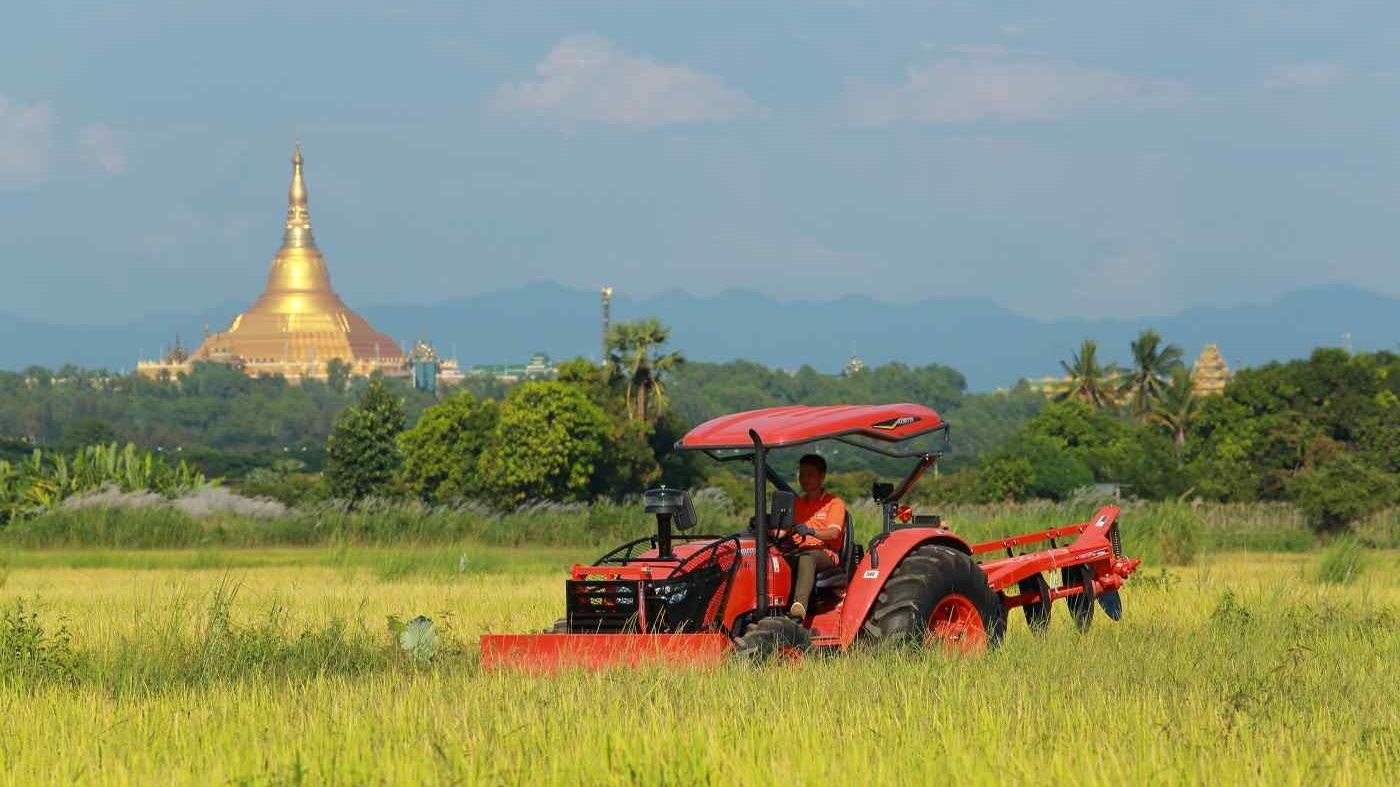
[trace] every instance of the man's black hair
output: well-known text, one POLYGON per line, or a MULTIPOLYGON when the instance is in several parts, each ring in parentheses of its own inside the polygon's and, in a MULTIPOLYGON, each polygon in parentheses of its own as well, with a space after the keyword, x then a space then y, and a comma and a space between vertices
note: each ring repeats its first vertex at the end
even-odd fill
POLYGON ((802 456, 799 460, 799 466, 806 465, 810 465, 816 467, 825 475, 827 471, 827 464, 825 459, 818 454, 810 453, 802 456))

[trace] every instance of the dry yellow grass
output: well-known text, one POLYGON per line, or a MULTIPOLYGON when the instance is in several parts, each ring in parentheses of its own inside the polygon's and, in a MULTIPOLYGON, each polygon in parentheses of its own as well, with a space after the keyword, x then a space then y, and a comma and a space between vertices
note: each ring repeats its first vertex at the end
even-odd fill
POLYGON ((1047 636, 1033 638, 1017 615, 1002 650, 978 660, 950 660, 937 655, 864 654, 761 669, 732 663, 711 671, 645 670, 539 676, 482 673, 474 643, 481 631, 537 631, 560 614, 563 569, 573 554, 489 555, 495 571, 456 573, 442 551, 401 551, 348 556, 317 552, 218 553, 197 561, 171 553, 76 559, 63 555, 13 555, 0 592, 0 605, 37 604, 44 626, 67 625, 83 662, 72 679, 6 680, 0 690, 7 725, 0 742, 0 784, 593 784, 1032 783, 1071 784, 1380 784, 1400 781, 1399 579, 1394 555, 1373 555, 1370 569, 1353 586, 1323 586, 1310 579, 1317 556, 1216 556, 1164 576, 1149 568, 1125 590, 1126 620, 1114 625, 1101 616, 1086 636, 1075 633, 1061 607, 1047 636), (424 613, 448 629, 448 648, 434 665, 412 665, 390 646, 384 620, 424 613), (219 587, 237 588, 227 609, 243 640, 210 637, 210 608, 219 587))

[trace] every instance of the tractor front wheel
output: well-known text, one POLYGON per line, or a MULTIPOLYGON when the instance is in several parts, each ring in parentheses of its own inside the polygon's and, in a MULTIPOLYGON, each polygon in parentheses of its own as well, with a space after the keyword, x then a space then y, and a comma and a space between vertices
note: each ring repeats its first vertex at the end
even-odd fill
POLYGON ((1005 632, 1007 616, 998 594, 991 590, 984 572, 966 554, 946 546, 928 545, 913 550, 899 563, 882 589, 863 628, 864 633, 875 642, 939 646, 950 652, 978 652, 998 646, 1005 632))
POLYGON ((766 617, 748 625, 744 634, 735 640, 735 654, 740 657, 760 661, 765 661, 774 657, 800 659, 802 654, 811 647, 810 633, 791 617, 766 617))

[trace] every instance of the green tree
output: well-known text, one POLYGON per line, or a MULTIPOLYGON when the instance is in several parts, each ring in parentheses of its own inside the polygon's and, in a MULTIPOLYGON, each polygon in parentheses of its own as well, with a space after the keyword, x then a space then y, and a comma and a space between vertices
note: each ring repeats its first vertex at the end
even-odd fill
POLYGON ((1034 470, 1030 462, 1025 457, 1004 455, 986 462, 979 470, 976 479, 977 496, 981 502, 1024 501, 1034 470))
POLYGON ((1172 374, 1182 366, 1182 349, 1170 344, 1159 350, 1161 338, 1153 329, 1141 331, 1138 338, 1131 343, 1133 362, 1132 368, 1128 371, 1118 389, 1118 395, 1127 397, 1131 413, 1140 418, 1146 417, 1154 404, 1162 395, 1172 374))
POLYGON ((605 339, 609 350, 609 364, 615 374, 626 380, 626 401, 629 413, 634 420, 653 422, 667 407, 665 376, 684 363, 684 357, 678 352, 663 352, 662 347, 669 340, 670 330, 653 317, 635 322, 614 324, 605 339))
POLYGON ((351 372, 351 366, 340 358, 333 358, 326 363, 326 385, 331 392, 337 395, 343 395, 348 389, 351 372))
POLYGON ((1089 467, 1096 481, 1118 483, 1129 487, 1134 495, 1146 498, 1159 498, 1179 493, 1187 486, 1187 477, 1181 473, 1169 439, 1153 428, 1128 421, 1110 411, 1098 409, 1076 398, 1047 404, 1035 417, 1026 422, 1021 434, 1046 438, 1089 467))
POLYGON ((59 446, 60 450, 66 453, 70 453, 91 445, 107 445, 118 441, 118 437, 109 423, 99 418, 87 417, 79 420, 70 427, 64 430, 59 446))
POLYGON ((1059 399, 1073 398, 1099 408, 1103 408, 1113 404, 1113 379, 1116 375, 1116 368, 1111 364, 1105 366, 1100 364, 1097 358, 1097 346, 1095 340, 1085 339, 1078 353, 1073 354, 1071 362, 1060 361, 1061 365, 1070 378, 1070 387, 1056 398, 1059 399))
POLYGON ((1171 434, 1174 445, 1179 449, 1185 445, 1187 435, 1199 415, 1201 401, 1196 397, 1190 375, 1183 365, 1172 370, 1171 382, 1150 405, 1147 415, 1149 421, 1165 427, 1171 434))
POLYGON ((586 500, 592 488, 592 481, 605 454, 612 424, 606 413, 579 388, 559 381, 525 383, 512 390, 500 408, 498 421, 478 462, 480 482, 493 503, 502 508, 510 508, 530 500, 586 500))
MULTIPOLYGON (((616 498, 643 491, 661 476, 660 459, 676 455, 672 446, 677 436, 668 443, 663 442, 676 427, 672 412, 664 413, 653 423, 633 419, 625 398, 625 380, 619 375, 612 374, 583 357, 559 364, 557 381, 573 386, 584 393, 607 414, 613 425, 593 480, 592 491, 594 495, 616 498)), ((671 479, 678 486, 685 485, 671 479)))
POLYGON ((404 403, 387 389, 382 378, 376 376, 369 383, 356 404, 342 410, 328 439, 326 475, 331 494, 337 498, 355 501, 387 491, 399 466, 400 456, 397 440, 405 425, 404 403))
POLYGON ((1230 380, 1223 395, 1203 401, 1185 455, 1202 496, 1229 501, 1294 500, 1308 488, 1294 476, 1327 477, 1319 468, 1326 464, 1319 446, 1331 445, 1350 454, 1357 463, 1391 474, 1400 473, 1400 409, 1394 405, 1400 392, 1400 356, 1387 352, 1353 354, 1334 348, 1319 348, 1309 358, 1242 369, 1230 380))
POLYGON ((1330 534, 1344 531, 1354 522, 1394 503, 1396 496, 1396 483, 1391 475, 1369 464, 1349 451, 1333 451, 1289 480, 1288 488, 1313 530, 1319 534, 1330 534))
POLYGON ((496 424, 497 408, 496 402, 478 400, 469 392, 462 391, 425 410, 414 426, 398 437, 403 457, 401 477, 410 492, 426 502, 441 503, 478 497, 484 492, 478 482, 477 467, 478 460, 496 424))
POLYGON ((659 480, 672 487, 690 488, 702 483, 714 463, 698 451, 680 451, 675 449, 675 444, 682 439, 688 430, 687 426, 675 412, 669 412, 662 415, 653 426, 648 441, 659 466, 659 480))

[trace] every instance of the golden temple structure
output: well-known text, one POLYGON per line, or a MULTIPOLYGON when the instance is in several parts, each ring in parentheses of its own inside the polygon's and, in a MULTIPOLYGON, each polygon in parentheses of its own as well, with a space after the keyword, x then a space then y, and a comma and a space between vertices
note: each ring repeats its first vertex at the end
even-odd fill
POLYGON ((1217 345, 1212 343, 1207 345, 1200 354, 1192 367, 1191 376, 1193 391, 1198 396, 1213 396, 1222 394, 1231 374, 1228 366, 1217 345))
POLYGON ((348 307, 332 289, 326 262, 316 245, 311 226, 300 145, 295 146, 287 215, 282 245, 273 259, 264 291, 251 307, 236 317, 226 331, 210 334, 194 352, 173 354, 158 361, 139 361, 137 373, 154 378, 189 371, 192 363, 202 361, 225 363, 252 375, 282 375, 292 380, 327 377, 327 364, 334 359, 349 365, 352 375, 367 375, 377 372, 399 377, 409 375, 409 360, 390 337, 375 330, 365 319, 348 307))

